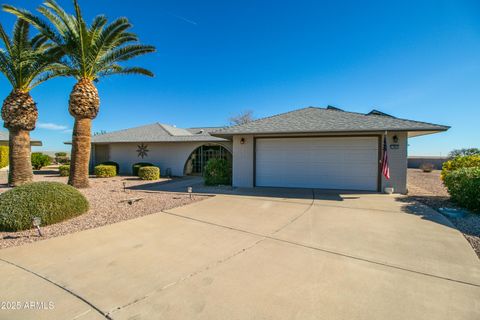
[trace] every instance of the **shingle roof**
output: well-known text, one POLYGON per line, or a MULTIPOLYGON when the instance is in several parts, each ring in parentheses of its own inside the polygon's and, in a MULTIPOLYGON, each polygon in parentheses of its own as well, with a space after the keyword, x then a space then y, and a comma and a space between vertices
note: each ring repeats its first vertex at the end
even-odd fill
POLYGON ((301 133, 330 132, 360 132, 391 131, 446 131, 450 127, 440 125, 396 118, 376 111, 369 114, 364 114, 344 111, 339 109, 327 108, 309 107, 256 120, 246 124, 233 126, 218 130, 212 133, 214 136, 229 136, 235 134, 301 133))
MULTIPOLYGON (((9 143, 9 133, 6 131, 0 131, 0 144, 4 145, 9 143)), ((31 145, 36 146, 42 146, 42 141, 33 139, 31 139, 31 145)))
POLYGON ((192 128, 187 128, 188 131, 194 134, 210 134, 210 133, 226 128, 224 127, 196 127, 192 128))
POLYGON ((168 125, 157 123, 151 124, 133 128, 121 130, 93 136, 92 139, 92 143, 105 143, 128 142, 184 142, 195 141, 204 142, 225 141, 224 139, 212 136, 207 132, 199 133, 191 132, 190 129, 183 129, 168 125))

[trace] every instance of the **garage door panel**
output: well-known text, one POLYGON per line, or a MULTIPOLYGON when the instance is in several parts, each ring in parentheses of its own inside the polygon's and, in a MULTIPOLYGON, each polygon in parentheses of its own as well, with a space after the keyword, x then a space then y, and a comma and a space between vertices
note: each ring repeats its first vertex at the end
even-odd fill
POLYGON ((256 142, 256 186, 290 187, 304 187, 337 189, 370 190, 377 190, 378 160, 378 138, 374 137, 336 138, 259 138, 256 142))

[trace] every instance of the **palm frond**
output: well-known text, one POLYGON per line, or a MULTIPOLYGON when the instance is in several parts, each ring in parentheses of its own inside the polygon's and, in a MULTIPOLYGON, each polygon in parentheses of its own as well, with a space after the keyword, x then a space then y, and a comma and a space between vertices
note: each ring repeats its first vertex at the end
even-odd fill
POLYGON ((58 33, 52 28, 48 24, 48 23, 37 17, 31 13, 27 10, 23 9, 18 9, 10 5, 5 4, 2 6, 4 11, 11 13, 24 20, 28 22, 35 27, 38 31, 46 36, 51 40, 60 46, 62 43, 62 39, 58 33))
POLYGON ((49 39, 44 35, 42 34, 37 34, 32 38, 30 42, 33 49, 38 49, 45 46, 47 43, 49 39))
POLYGON ((11 83, 12 87, 16 87, 17 80, 16 77, 14 70, 15 69, 11 59, 7 52, 1 49, 0 50, 0 72, 5 75, 5 76, 10 83, 11 83))
MULTIPOLYGON (((76 32, 76 28, 75 21, 74 17, 66 12, 58 3, 53 0, 46 0, 44 4, 47 8, 51 9, 55 14, 63 23, 65 27, 70 33, 75 34, 76 32)), ((39 12, 40 10, 41 6, 38 10, 39 12)))
MULTIPOLYGON (((110 24, 102 30, 94 40, 88 58, 92 67, 96 62, 96 60, 106 52, 116 45, 118 46, 115 41, 123 35, 127 29, 132 27, 126 18, 119 18, 110 24)), ((136 41, 137 39, 135 35, 131 34, 130 39, 136 39, 131 41, 136 41)))
POLYGON ((136 44, 134 45, 129 45, 118 48, 110 52, 103 57, 101 59, 98 63, 98 65, 106 65, 123 61, 129 60, 135 57, 149 53, 154 52, 155 48, 152 46, 142 45, 136 44))
POLYGON ((63 37, 65 37, 68 31, 65 24, 64 23, 59 17, 48 9, 44 7, 41 7, 37 10, 43 15, 44 15, 55 28, 56 31, 63 37))
POLYGON ((44 82, 57 77, 76 77, 75 71, 69 68, 64 68, 60 66, 51 66, 54 68, 44 73, 39 77, 38 77, 32 82, 31 87, 32 89, 44 82))
POLYGON ((8 52, 11 52, 11 48, 13 45, 10 39, 4 30, 2 25, 0 22, 0 39, 1 37, 3 44, 4 42, 5 47, 8 52))
MULTIPOLYGON (((108 24, 106 16, 100 15, 95 17, 89 27, 84 19, 78 0, 73 0, 74 8, 74 14, 67 13, 55 0, 45 0, 44 4, 38 8, 40 16, 36 16, 28 11, 8 5, 3 6, 4 10, 14 14, 18 17, 30 23, 44 36, 49 38, 55 47, 60 48, 65 55, 68 64, 64 64, 62 72, 57 73, 49 72, 48 79, 57 74, 74 77, 78 79, 83 78, 94 80, 102 76, 114 74, 130 74, 134 73, 152 75, 150 71, 140 68, 126 68, 117 64, 120 62, 124 62, 138 56, 156 51, 154 47, 139 44, 137 35, 128 31, 132 26, 127 18, 119 18, 108 24), (64 68, 72 68, 68 73, 64 68)), ((39 37, 38 41, 47 50, 53 46, 39 37)), ((31 44, 36 47, 36 41, 31 44)), ((35 58, 31 57, 23 61, 35 58)))
POLYGON ((40 34, 30 38, 29 33, 30 26, 28 22, 20 18, 18 18, 14 26, 11 39, 8 37, 2 28, 4 40, 9 44, 10 51, 0 50, 0 71, 9 81, 13 88, 28 91, 43 81, 38 80, 43 79, 45 74, 54 70, 55 63, 58 63, 64 54, 62 48, 46 41, 49 39, 44 35, 40 34))
POLYGON ((149 70, 144 68, 138 67, 127 67, 123 68, 121 67, 119 68, 113 68, 103 71, 99 72, 99 76, 101 77, 113 75, 129 75, 133 74, 142 75, 153 77, 155 75, 149 70))

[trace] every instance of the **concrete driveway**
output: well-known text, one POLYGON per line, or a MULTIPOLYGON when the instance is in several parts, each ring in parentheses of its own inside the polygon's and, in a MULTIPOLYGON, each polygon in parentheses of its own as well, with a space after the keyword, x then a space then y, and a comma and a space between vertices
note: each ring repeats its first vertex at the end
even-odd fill
POLYGON ((54 308, 45 310, 0 310, 0 319, 368 319, 480 319, 480 262, 466 240, 442 216, 425 207, 398 201, 394 197, 377 194, 355 194, 323 193, 312 190, 261 189, 242 195, 221 195, 180 208, 96 229, 0 251, 1 301, 27 301, 52 302, 54 308))

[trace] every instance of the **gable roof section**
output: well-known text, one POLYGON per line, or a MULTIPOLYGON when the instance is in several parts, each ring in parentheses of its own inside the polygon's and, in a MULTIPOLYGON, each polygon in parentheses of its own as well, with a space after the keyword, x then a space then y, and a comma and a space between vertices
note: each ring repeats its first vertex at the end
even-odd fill
POLYGON ((377 111, 369 114, 365 114, 350 112, 328 108, 309 107, 260 119, 250 122, 246 124, 233 126, 213 132, 212 134, 216 136, 229 136, 237 134, 265 134, 296 133, 361 132, 394 131, 416 131, 431 132, 446 131, 450 127, 440 125, 396 118, 385 114, 381 114, 377 111))
POLYGON ((223 139, 218 137, 214 137, 208 134, 209 133, 196 134, 186 129, 179 128, 169 125, 157 123, 151 124, 133 128, 116 131, 98 135, 92 136, 92 143, 106 143, 129 142, 187 142, 194 141, 205 142, 226 141, 223 139))

